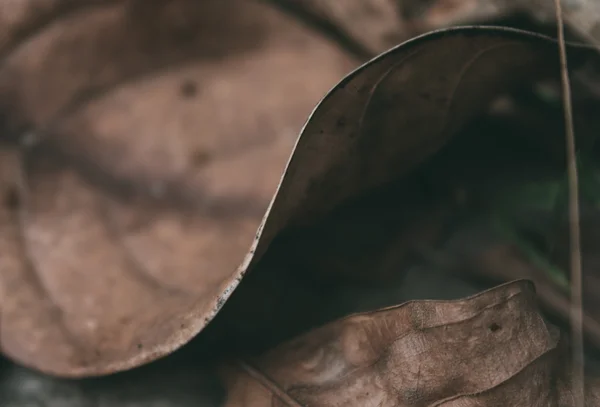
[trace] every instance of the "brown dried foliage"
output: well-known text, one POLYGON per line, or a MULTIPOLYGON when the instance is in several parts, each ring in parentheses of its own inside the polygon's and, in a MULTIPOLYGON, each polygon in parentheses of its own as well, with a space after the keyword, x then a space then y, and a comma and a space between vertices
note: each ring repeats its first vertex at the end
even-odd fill
POLYGON ((73 1, 23 1, 2 3, 0 43, 1 181, 0 234, 0 304, 2 322, 0 342, 4 353, 24 364, 59 375, 77 376, 106 373, 131 367, 165 355, 188 340, 210 321, 239 279, 236 268, 240 265, 276 186, 299 129, 312 107, 334 82, 355 65, 352 59, 296 22, 258 2, 242 0, 180 0, 71 2, 73 1))
MULTIPOLYGON (((455 301, 417 301, 386 309, 352 316, 329 324, 282 345, 248 362, 240 361, 224 366, 223 376, 228 388, 227 407, 262 406, 283 407, 311 406, 316 407, 353 406, 404 407, 414 406, 473 407, 477 406, 496 407, 573 406, 568 366, 557 328, 547 324, 538 312, 532 285, 524 281, 516 281, 466 299, 455 301)), ((600 404, 600 382, 591 379, 587 384, 587 406, 600 404)))
MULTIPOLYGON (((425 193, 419 183, 402 178, 435 154, 500 93, 542 71, 554 49, 547 39, 511 30, 477 29, 451 30, 416 39, 385 54, 348 76, 320 103, 305 127, 270 207, 268 207, 303 120, 324 92, 356 62, 310 30, 262 3, 249 0, 166 0, 24 1, 0 5, 0 346, 5 354, 26 365, 62 376, 90 376, 128 369, 172 352, 205 327, 221 308, 248 269, 252 269, 259 289, 240 292, 220 318, 242 342, 252 342, 251 330, 263 335, 284 318, 299 326, 301 315, 319 311, 323 298, 296 306, 294 315, 278 307, 296 300, 278 285, 289 275, 304 274, 331 281, 351 276, 369 280, 394 277, 423 246, 435 245, 444 232, 450 209, 436 198, 412 212, 425 193)), ((530 284, 520 281, 456 302, 419 301, 354 316, 323 326, 259 356, 228 364, 222 371, 229 390, 227 407, 258 406, 573 406, 568 365, 557 330, 544 322, 537 310, 530 284)), ((301 6, 338 25, 372 54, 407 37, 441 25, 498 11, 478 6, 490 3, 438 1, 425 10, 409 10, 383 0, 337 8, 326 2, 306 0, 301 6)), ((589 406, 600 403, 598 381, 589 379, 586 396, 589 406)), ((497 269, 502 262, 486 251, 474 260, 490 260, 497 269)))

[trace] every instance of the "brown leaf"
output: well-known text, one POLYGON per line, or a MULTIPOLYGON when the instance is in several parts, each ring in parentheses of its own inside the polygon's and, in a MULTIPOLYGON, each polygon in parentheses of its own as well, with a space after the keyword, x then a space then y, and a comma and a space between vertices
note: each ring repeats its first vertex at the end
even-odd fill
MULTIPOLYGON (((234 363, 224 367, 223 373, 229 392, 226 407, 282 406, 442 406, 446 407, 495 406, 571 406, 569 380, 557 329, 546 323, 538 312, 532 285, 524 281, 516 281, 462 300, 454 301, 414 301, 398 306, 351 316, 329 324, 281 345, 251 361, 234 363)), ((591 406, 600 402, 600 389, 596 380, 589 380, 587 404, 591 406)))
POLYGON ((2 204, 0 208, 0 274, 1 346, 4 353, 26 365, 55 375, 80 376, 108 373, 132 367, 167 354, 189 340, 212 319, 241 278, 240 265, 272 195, 303 120, 324 92, 354 65, 354 61, 295 22, 259 2, 244 0, 178 0, 73 2, 55 0, 38 7, 38 1, 9 2, 1 6, 0 17, 9 20, 0 33, 0 139, 2 204))
POLYGON ((364 284, 401 276, 404 270, 413 263, 421 245, 435 244, 446 234, 448 214, 457 212, 429 190, 427 182, 417 177, 404 177, 438 150, 457 133, 465 123, 485 109, 489 100, 537 70, 538 63, 547 61, 548 52, 555 53, 550 39, 518 31, 495 28, 463 28, 434 33, 412 40, 382 55, 351 74, 329 93, 315 110, 304 129, 275 198, 251 249, 248 267, 252 272, 240 289, 236 291, 210 329, 218 341, 238 351, 258 350, 324 322, 322 309, 331 304, 333 291, 349 277, 356 278, 364 284))
MULTIPOLYGON (((493 98, 534 74, 542 73, 556 57, 553 40, 515 29, 468 27, 437 32, 416 38, 380 56, 349 75, 328 94, 315 110, 304 129, 263 226, 252 265, 258 261, 277 236, 276 244, 286 239, 287 252, 270 254, 311 264, 304 269, 319 274, 345 272, 345 266, 334 269, 320 267, 323 244, 311 244, 309 238, 318 240, 326 235, 336 247, 347 248, 334 256, 337 263, 344 265, 355 263, 341 258, 353 259, 361 251, 347 249, 361 246, 355 240, 365 243, 377 238, 381 233, 363 233, 362 224, 395 230, 411 220, 412 214, 403 215, 395 208, 402 207, 417 194, 431 195, 418 179, 410 189, 401 189, 397 183, 406 180, 405 176, 438 151, 471 120, 486 109, 493 98), (347 219, 362 219, 350 234, 347 219), (388 192, 375 196, 374 191, 387 188, 388 192), (372 196, 374 202, 364 203, 372 196)), ((366 274, 371 278, 383 269, 364 267, 358 271, 366 274)), ((403 261, 392 254, 389 266, 398 271, 397 264, 403 261)), ((440 233, 424 233, 424 241, 434 241, 440 233)), ((386 256, 380 254, 369 258, 378 262, 386 256)), ((578 49, 573 48, 571 55, 576 58, 578 49)), ((435 204, 435 196, 428 199, 435 204)), ((375 247, 385 247, 383 242, 375 247)))
MULTIPOLYGON (((385 53, 349 75, 322 100, 305 126, 272 204, 252 248, 249 268, 252 272, 245 284, 236 291, 215 323, 227 326, 229 340, 254 350, 261 349, 261 344, 290 337, 323 321, 319 309, 327 306, 333 290, 351 276, 364 284, 402 276, 405 270, 417 261, 423 247, 435 246, 448 237, 459 212, 460 196, 448 198, 449 191, 437 187, 435 178, 422 165, 448 143, 474 118, 483 113, 496 96, 537 75, 553 73, 557 45, 549 38, 511 29, 464 27, 421 36, 385 53), (269 280, 275 294, 261 295, 260 278, 269 280), (283 276, 290 276, 291 285, 279 284, 283 276), (301 288, 294 293, 292 286, 301 288)), ((570 53, 574 63, 581 55, 581 49, 573 48, 570 53)), ((477 133, 483 143, 485 134, 477 133)), ((449 169, 441 167, 440 175, 449 169)))

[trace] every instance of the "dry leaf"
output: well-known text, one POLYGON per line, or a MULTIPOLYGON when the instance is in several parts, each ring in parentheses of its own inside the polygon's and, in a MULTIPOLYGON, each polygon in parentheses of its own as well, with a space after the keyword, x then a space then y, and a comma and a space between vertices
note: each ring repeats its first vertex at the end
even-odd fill
POLYGON ((102 374, 126 369, 165 355, 185 343, 213 318, 242 276, 238 270, 276 186, 303 121, 324 92, 354 66, 354 61, 292 20, 258 2, 246 0, 164 0, 75 2, 57 0, 4 2, 1 7, 0 55, 0 192, 0 308, 2 312, 1 346, 3 353, 25 365, 58 375, 79 376, 102 374))
MULTIPOLYGON (((329 324, 282 345, 250 361, 233 363, 224 367, 223 376, 228 388, 226 407, 368 406, 389 407, 411 406, 470 407, 481 406, 496 407, 572 406, 569 377, 564 350, 560 345, 558 330, 546 323, 538 312, 532 285, 524 281, 516 281, 462 300, 454 301, 414 301, 398 306, 352 316, 329 324)), ((587 386, 587 405, 594 406, 600 404, 600 381, 591 378, 587 386)))
MULTIPOLYGON (((327 95, 315 110, 305 126, 272 204, 251 250, 252 257, 248 266, 252 273, 227 304, 215 324, 227 326, 227 338, 242 345, 280 340, 319 323, 319 308, 328 303, 327 290, 351 276, 365 283, 398 277, 419 257, 422 247, 433 246, 445 239, 458 211, 447 203, 446 191, 436 191, 427 179, 419 178, 417 169, 450 141, 473 118, 486 111, 490 101, 533 75, 555 73, 556 43, 549 38, 517 30, 498 28, 465 27, 428 34, 409 41, 366 64, 347 77, 327 95), (284 275, 308 281, 301 290, 312 283, 314 287, 328 281, 332 287, 318 287, 310 294, 289 295, 289 287, 272 282, 277 292, 268 296, 251 282, 284 275), (306 315, 313 315, 311 324, 306 315)), ((570 55, 575 58, 581 49, 573 48, 570 55)))
MULTIPOLYGON (((343 219, 366 217, 384 225, 386 220, 374 220, 394 212, 397 204, 413 198, 399 189, 387 193, 395 199, 380 199, 368 206, 360 200, 380 187, 395 189, 395 182, 404 182, 406 175, 445 145, 469 121, 486 110, 489 103, 494 97, 535 73, 546 72, 541 66, 556 59, 555 42, 549 38, 513 29, 488 27, 464 27, 436 32, 413 39, 367 63, 347 77, 323 99, 306 124, 262 228, 254 262, 260 258, 276 236, 319 236, 322 232, 319 227, 335 209, 342 211, 342 205, 352 205, 335 225, 344 224, 343 219)), ((350 233, 329 233, 332 241, 348 238, 372 239, 374 234, 350 233)), ((307 238, 295 246, 297 260, 300 255, 307 261, 314 257, 316 268, 320 259, 303 248, 307 238)), ((394 230, 395 222, 388 222, 387 227, 394 230)), ((571 55, 576 58, 578 49, 574 48, 571 55)), ((425 188, 417 182, 417 188, 425 188)))

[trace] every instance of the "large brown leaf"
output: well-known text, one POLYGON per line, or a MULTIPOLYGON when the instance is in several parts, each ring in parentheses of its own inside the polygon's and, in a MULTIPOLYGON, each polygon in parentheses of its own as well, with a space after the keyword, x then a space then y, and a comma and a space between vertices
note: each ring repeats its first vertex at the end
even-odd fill
POLYGON ((238 270, 276 186, 302 123, 316 102, 355 63, 329 43, 283 15, 258 2, 246 0, 75 1, 5 1, 0 8, 0 221, 0 271, 1 349, 6 355, 28 366, 57 375, 80 376, 108 373, 132 367, 169 353, 190 339, 211 320, 241 278, 238 270))
MULTIPOLYGON (((556 60, 555 42, 549 38, 519 30, 494 27, 464 27, 439 31, 418 37, 377 57, 342 80, 318 105, 304 128, 259 235, 254 263, 262 256, 276 235, 286 234, 291 238, 313 234, 318 240, 325 234, 342 247, 341 239, 359 238, 370 239, 380 234, 338 230, 350 218, 365 217, 386 229, 397 221, 407 222, 395 208, 413 198, 413 192, 427 193, 419 182, 414 185, 406 175, 442 148, 470 121, 486 110, 493 99, 515 85, 535 75, 556 71, 552 63, 556 60), (382 186, 390 187, 374 202, 361 202, 362 198, 382 186), (396 182, 411 188, 407 194, 399 188, 396 182), (350 209, 343 206, 357 198, 350 209), (397 219, 390 223, 389 216, 394 214, 397 219)), ((312 252, 303 245, 301 257, 310 260, 312 252)), ((570 55, 574 58, 586 50, 573 48, 570 55)), ((323 250, 323 244, 317 244, 314 250, 323 250)), ((302 245, 310 244, 309 239, 302 239, 302 245)), ((315 260, 321 261, 322 256, 314 255, 315 260)), ((351 257, 357 250, 350 250, 351 257)))
MULTIPOLYGON (((289 337, 311 327, 324 314, 318 310, 329 302, 327 289, 335 290, 335 285, 351 276, 364 283, 374 282, 380 277, 400 277, 407 268, 413 265, 424 247, 435 247, 444 240, 459 211, 454 202, 453 191, 435 190, 427 178, 435 178, 419 171, 476 116, 487 111, 490 101, 519 83, 528 82, 534 75, 558 73, 556 43, 548 38, 517 30, 498 28, 464 27, 427 34, 409 41, 366 64, 347 77, 322 100, 305 126, 275 197, 251 251, 254 256, 248 263, 252 273, 227 304, 213 326, 226 325, 229 332, 228 338, 246 338, 234 344, 263 343, 289 337), (276 294, 262 296, 258 277, 274 280, 286 274, 299 276, 312 282, 314 289, 301 300, 289 294, 291 287, 272 283, 276 294), (336 283, 323 287, 326 280, 336 283)), ((572 48, 569 53, 574 63, 582 49, 572 48)), ((482 142, 490 139, 480 132, 482 142)), ((447 168, 441 167, 438 173, 443 175, 447 168)))
MULTIPOLYGON (((477 406, 496 407, 574 406, 564 348, 560 346, 558 329, 545 323, 537 309, 532 285, 524 281, 516 281, 459 301, 418 301, 350 317, 331 323, 284 344, 250 361, 232 363, 222 370, 228 389, 227 407, 368 406, 389 407, 414 406, 473 407, 477 406)), ((586 406, 596 406, 600 401, 600 381, 591 378, 586 385, 586 406)))

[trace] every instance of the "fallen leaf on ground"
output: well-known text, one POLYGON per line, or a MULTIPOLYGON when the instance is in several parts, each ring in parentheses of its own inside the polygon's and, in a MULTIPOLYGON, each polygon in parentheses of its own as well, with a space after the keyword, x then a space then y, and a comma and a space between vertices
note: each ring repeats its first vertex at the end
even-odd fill
POLYGON ((109 373, 139 365, 169 353, 189 340, 213 318, 241 278, 238 270, 275 189, 301 126, 316 101, 356 63, 332 45, 282 14, 258 2, 243 0, 179 0, 70 2, 72 1, 9 1, 1 6, 0 51, 0 192, 0 308, 2 315, 0 343, 3 353, 23 364, 55 375, 82 376, 109 373))
MULTIPOLYGON (((490 102, 499 95, 539 74, 546 74, 556 57, 556 43, 549 38, 517 30, 498 28, 463 27, 429 34, 413 39, 367 63, 341 81, 318 105, 304 128, 275 197, 250 252, 248 268, 251 274, 232 296, 213 325, 225 326, 222 343, 235 342, 234 347, 275 342, 319 324, 319 308, 329 302, 328 291, 352 278, 364 284, 401 277, 417 256, 422 246, 435 245, 446 237, 456 209, 445 205, 444 197, 415 175, 418 169, 456 136, 472 119, 485 112, 490 102), (282 276, 291 276, 292 284, 284 284, 282 276)), ((581 56, 574 47, 570 56, 581 56)))
MULTIPOLYGON (((386 407, 413 406, 470 407, 481 406, 494 407, 573 406, 568 366, 558 330, 545 322, 537 310, 533 286, 525 281, 516 281, 462 300, 452 301, 416 301, 393 307, 348 317, 312 331, 251 360, 233 362, 223 367, 222 376, 228 390, 227 407, 369 406, 386 407)), ((586 387, 586 405, 595 406, 600 402, 600 381, 590 377, 586 387)))
MULTIPOLYGON (((402 191, 397 184, 413 174, 416 168, 440 150, 474 118, 485 112, 489 104, 495 97, 534 75, 542 74, 556 57, 555 43, 549 38, 522 31, 502 28, 465 27, 436 32, 413 39, 367 63, 340 82, 318 105, 304 128, 262 228, 253 265, 260 259, 276 236, 281 240, 287 239, 291 248, 285 253, 301 261, 314 261, 312 270, 325 273, 335 271, 318 267, 322 256, 314 254, 324 245, 311 245, 307 238, 296 244, 290 241, 301 235, 318 239, 326 233, 318 228, 330 221, 337 230, 328 232, 329 240, 343 248, 342 239, 367 241, 380 233, 361 233, 360 228, 353 232, 338 230, 350 218, 369 219, 391 230, 406 220, 401 215, 391 220, 377 218, 394 213, 396 207, 414 198, 413 193, 428 195, 427 187, 421 183, 408 192, 402 191), (384 197, 368 204, 361 200, 380 188, 390 189, 384 197)), ((362 269, 371 278, 379 270, 362 269)), ((349 250, 350 257, 356 251, 349 250)))

